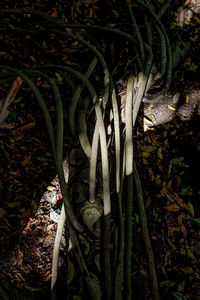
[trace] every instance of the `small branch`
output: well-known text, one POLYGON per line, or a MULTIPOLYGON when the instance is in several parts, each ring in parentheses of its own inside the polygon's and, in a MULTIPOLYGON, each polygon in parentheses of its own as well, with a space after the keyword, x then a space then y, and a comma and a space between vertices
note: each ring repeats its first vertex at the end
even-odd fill
POLYGON ((12 103, 15 99, 21 87, 22 83, 22 79, 19 77, 17 77, 12 83, 7 95, 4 101, 0 102, 0 125, 2 125, 4 123, 7 118, 9 113, 8 108, 12 103))

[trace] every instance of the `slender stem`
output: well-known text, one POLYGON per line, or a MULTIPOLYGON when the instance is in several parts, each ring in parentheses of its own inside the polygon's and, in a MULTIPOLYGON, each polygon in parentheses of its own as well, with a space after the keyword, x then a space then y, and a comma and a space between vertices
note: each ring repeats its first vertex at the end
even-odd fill
POLYGON ((159 300, 159 296, 157 279, 155 267, 153 251, 152 248, 149 235, 148 230, 147 218, 145 210, 143 197, 142 192, 142 188, 139 176, 136 165, 135 161, 133 164, 134 172, 134 180, 135 184, 136 192, 139 208, 140 219, 143 236, 144 242, 145 244, 147 257, 150 274, 151 278, 154 300, 159 300))
POLYGON ((127 86, 126 103, 126 108, 125 106, 126 114, 126 138, 125 142, 126 148, 126 174, 127 176, 131 174, 133 171, 133 164, 132 166, 133 158, 133 143, 132 124, 132 113, 133 93, 133 88, 134 76, 131 74, 129 77, 127 86))
POLYGON ((126 244, 125 251, 125 292, 126 298, 127 300, 131 300, 132 298, 131 274, 131 266, 132 246, 132 221, 133 201, 133 174, 130 174, 127 178, 127 191, 126 206, 125 233, 126 231, 125 240, 125 246, 126 244))
POLYGON ((43 65, 42 68, 58 69, 67 71, 75 76, 84 84, 88 91, 93 101, 96 113, 98 130, 100 135, 101 154, 102 168, 103 187, 104 203, 104 227, 103 233, 104 263, 104 268, 105 290, 105 299, 109 299, 111 292, 111 276, 110 253, 110 233, 111 213, 110 190, 109 170, 108 155, 106 138, 106 134, 103 119, 102 112, 100 106, 98 102, 96 93, 93 87, 87 79, 79 72, 69 67, 65 66, 54 65, 48 64, 50 65, 43 65))
POLYGON ((78 130, 79 140, 83 150, 89 161, 91 157, 91 147, 87 133, 87 127, 86 116, 88 107, 90 100, 90 98, 91 97, 87 96, 82 103, 82 105, 80 109, 79 110, 78 130))
POLYGON ((145 57, 144 52, 144 46, 142 37, 137 24, 134 14, 133 10, 128 0, 126 0, 126 5, 127 3, 128 8, 132 23, 133 30, 133 34, 137 34, 136 35, 138 41, 139 51, 141 57, 141 61, 143 62, 145 57))
POLYGON ((96 173, 97 159, 98 153, 99 135, 98 128, 97 123, 96 123, 94 132, 93 137, 91 153, 90 162, 90 172, 89 189, 89 199, 90 203, 95 203, 96 199, 96 173))
MULTIPOLYGON (((55 158, 56 166, 58 173, 59 181, 63 198, 65 205, 66 214, 69 218, 72 224, 79 232, 83 232, 83 230, 81 226, 77 220, 74 214, 74 212, 70 202, 69 197, 68 188, 65 179, 63 168, 63 110, 61 97, 57 86, 53 80, 48 76, 42 72, 35 70, 27 70, 26 73, 39 76, 46 80, 50 85, 51 86, 54 93, 56 107, 57 117, 57 121, 56 142, 54 147, 55 149, 55 158)), ((46 108, 47 112, 48 110, 47 105, 46 108)))
MULTIPOLYGON (((72 134, 73 138, 75 135, 75 114, 78 101, 79 98, 82 91, 84 87, 84 85, 79 85, 76 89, 73 96, 70 104, 69 113, 69 124, 70 130, 72 134)), ((98 58, 94 57, 91 62, 87 70, 84 75, 86 79, 87 78, 88 79, 92 73, 97 63, 97 59, 98 58)))
MULTIPOLYGON (((122 171, 121 178, 120 192, 117 194, 118 200, 118 236, 117 255, 116 263, 115 282, 115 300, 122 300, 122 292, 123 276, 124 256, 124 220, 122 203, 123 189, 123 173, 122 171)), ((123 167, 122 165, 122 169, 123 171, 123 167)), ((125 157, 125 152, 124 155, 125 157)))

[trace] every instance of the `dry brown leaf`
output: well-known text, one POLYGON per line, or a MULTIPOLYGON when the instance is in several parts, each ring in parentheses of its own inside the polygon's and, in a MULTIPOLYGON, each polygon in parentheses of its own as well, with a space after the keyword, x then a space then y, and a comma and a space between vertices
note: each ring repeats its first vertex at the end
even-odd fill
POLYGON ((180 227, 169 226, 168 229, 168 236, 169 236, 174 232, 179 232, 180 231, 180 227))
POLYGON ((23 263, 23 254, 21 250, 19 248, 18 253, 17 261, 19 266, 23 263))
POLYGON ((174 203, 175 204, 167 205, 169 206, 164 206, 164 210, 165 209, 170 212, 176 212, 180 211, 180 206, 178 206, 178 205, 174 203))
POLYGON ((23 276, 19 273, 17 273, 16 272, 15 277, 18 282, 22 282, 20 281, 25 282, 25 280, 23 276))
POLYGON ((183 234, 184 239, 184 241, 187 236, 187 230, 185 226, 184 225, 183 223, 181 226, 181 230, 183 234))
POLYGON ((142 157, 144 158, 148 158, 150 155, 150 153, 148 152, 142 152, 142 157))
POLYGON ((192 274, 193 273, 193 269, 190 267, 184 267, 186 268, 182 268, 178 269, 180 270, 186 274, 192 274))
POLYGON ((183 200, 178 197, 178 194, 174 193, 175 197, 175 200, 181 208, 188 210, 188 208, 187 204, 183 202, 183 200))
POLYGON ((147 145, 140 145, 140 147, 141 151, 148 152, 152 152, 157 149, 156 148, 155 146, 147 145))
POLYGON ((163 168, 162 163, 160 159, 157 160, 157 165, 159 169, 163 172, 163 168))
POLYGON ((28 130, 36 126, 36 123, 34 122, 30 122, 30 123, 23 126, 22 126, 16 130, 18 133, 24 131, 28 130))
POLYGON ((181 225, 182 225, 182 222, 183 218, 181 213, 178 217, 178 224, 181 225))
POLYGON ((21 265, 20 268, 20 270, 24 272, 26 274, 27 274, 31 273, 33 269, 31 265, 21 265))
POLYGON ((23 163, 21 163, 23 167, 25 166, 30 162, 31 156, 29 155, 30 156, 26 156, 24 160, 21 162, 23 163))
POLYGON ((152 170, 149 170, 149 175, 150 181, 154 181, 155 177, 154 178, 154 174, 152 170))
POLYGON ((170 246, 173 250, 176 250, 176 246, 174 244, 171 240, 167 238, 167 240, 170 246))

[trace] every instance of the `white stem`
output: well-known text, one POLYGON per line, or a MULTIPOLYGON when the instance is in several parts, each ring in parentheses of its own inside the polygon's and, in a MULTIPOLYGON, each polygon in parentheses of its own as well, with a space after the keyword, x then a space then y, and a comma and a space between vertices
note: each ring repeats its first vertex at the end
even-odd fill
POLYGON ((51 290, 52 290, 55 284, 57 279, 58 269, 59 252, 61 240, 63 232, 63 231, 64 226, 66 217, 65 213, 64 204, 63 202, 62 206, 60 218, 58 221, 57 228, 56 236, 54 244, 53 256, 52 263, 52 269, 51 286, 51 290))

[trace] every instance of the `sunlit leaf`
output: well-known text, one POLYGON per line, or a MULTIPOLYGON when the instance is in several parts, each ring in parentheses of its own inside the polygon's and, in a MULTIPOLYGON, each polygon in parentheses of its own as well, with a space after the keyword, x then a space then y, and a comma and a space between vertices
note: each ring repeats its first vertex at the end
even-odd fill
POLYGON ((168 105, 168 109, 172 111, 175 111, 176 109, 176 108, 170 105, 168 105))
POLYGON ((56 190, 56 187, 52 186, 47 186, 47 190, 49 191, 53 191, 56 190))
POLYGON ((50 280, 52 276, 51 272, 46 278, 45 280, 46 282, 50 280))
POLYGON ((189 97, 187 94, 185 99, 186 103, 189 103, 190 98, 189 97))

